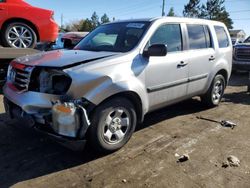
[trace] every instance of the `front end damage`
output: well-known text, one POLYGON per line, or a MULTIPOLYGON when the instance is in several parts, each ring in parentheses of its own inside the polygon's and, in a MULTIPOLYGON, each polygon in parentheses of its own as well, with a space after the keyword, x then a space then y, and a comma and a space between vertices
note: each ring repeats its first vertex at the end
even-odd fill
POLYGON ((69 76, 61 70, 41 68, 26 66, 12 62, 9 68, 7 84, 4 87, 4 104, 6 111, 12 119, 17 119, 24 124, 33 127, 39 131, 48 135, 54 138, 62 144, 74 150, 78 150, 83 149, 86 140, 85 136, 90 124, 88 113, 88 109, 92 108, 93 104, 83 99, 74 100, 67 96, 66 93, 71 81, 69 76))

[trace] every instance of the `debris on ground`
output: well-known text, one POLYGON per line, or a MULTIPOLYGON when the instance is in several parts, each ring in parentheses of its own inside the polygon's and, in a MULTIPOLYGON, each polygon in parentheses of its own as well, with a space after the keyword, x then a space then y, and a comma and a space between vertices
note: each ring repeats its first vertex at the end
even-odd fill
POLYGON ((125 179, 123 179, 122 182, 125 183, 128 181, 125 179))
POLYGON ((207 118, 205 118, 201 116, 196 116, 197 120, 198 119, 204 120, 216 123, 218 123, 224 127, 228 127, 232 129, 236 128, 234 127, 237 126, 236 124, 230 121, 226 120, 219 121, 207 118))
POLYGON ((227 159, 229 163, 230 166, 232 167, 236 167, 240 166, 240 160, 236 157, 232 155, 227 158, 227 159))
POLYGON ((177 153, 175 153, 175 157, 179 157, 181 156, 177 153))
POLYGON ((223 162, 222 165, 223 168, 226 168, 230 166, 231 167, 239 167, 240 165, 240 160, 236 157, 231 155, 231 157, 230 155, 227 159, 227 161, 223 162))
POLYGON ((182 162, 188 161, 190 158, 188 154, 183 154, 185 155, 182 155, 178 158, 177 163, 181 163, 182 162))

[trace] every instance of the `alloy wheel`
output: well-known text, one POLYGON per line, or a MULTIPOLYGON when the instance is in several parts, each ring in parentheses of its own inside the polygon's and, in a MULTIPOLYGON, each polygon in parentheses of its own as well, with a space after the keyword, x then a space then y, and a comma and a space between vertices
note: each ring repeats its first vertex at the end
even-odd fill
POLYGON ((8 30, 7 35, 8 43, 12 46, 16 48, 29 48, 32 44, 34 39, 32 33, 29 28, 26 27, 21 25, 15 25, 8 30))
POLYGON ((115 108, 117 109, 113 109, 107 116, 105 120, 105 124, 103 128, 103 135, 104 141, 108 144, 116 144, 122 141, 129 129, 131 124, 130 122, 130 118, 129 114, 127 110, 122 108, 115 108))

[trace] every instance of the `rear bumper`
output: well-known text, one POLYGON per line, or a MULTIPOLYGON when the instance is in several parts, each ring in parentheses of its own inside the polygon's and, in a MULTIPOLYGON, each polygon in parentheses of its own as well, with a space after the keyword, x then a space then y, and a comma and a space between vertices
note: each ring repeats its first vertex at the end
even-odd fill
POLYGON ((42 25, 41 24, 39 28, 40 42, 46 42, 50 43, 51 42, 55 42, 58 36, 59 28, 55 21, 51 19, 50 20, 48 23, 42 25))

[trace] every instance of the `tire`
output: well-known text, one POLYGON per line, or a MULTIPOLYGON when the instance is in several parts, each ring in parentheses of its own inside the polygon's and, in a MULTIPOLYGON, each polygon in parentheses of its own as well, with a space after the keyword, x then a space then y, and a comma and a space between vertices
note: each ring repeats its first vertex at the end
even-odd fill
POLYGON ((135 129, 137 121, 137 118, 134 106, 130 101, 125 98, 116 97, 116 98, 110 100, 98 106, 94 112, 91 117, 91 124, 89 132, 90 143, 95 151, 106 153, 114 152, 124 146, 128 141, 132 135, 135 129))
POLYGON ((36 46, 37 42, 37 36, 34 30, 28 25, 24 23, 20 22, 12 22, 3 28, 2 35, 2 40, 3 44, 5 47, 22 48, 33 48, 36 46))
POLYGON ((226 85, 225 79, 223 75, 217 74, 219 75, 216 75, 210 87, 205 95, 201 96, 201 101, 209 107, 213 107, 218 106, 223 96, 226 85))

